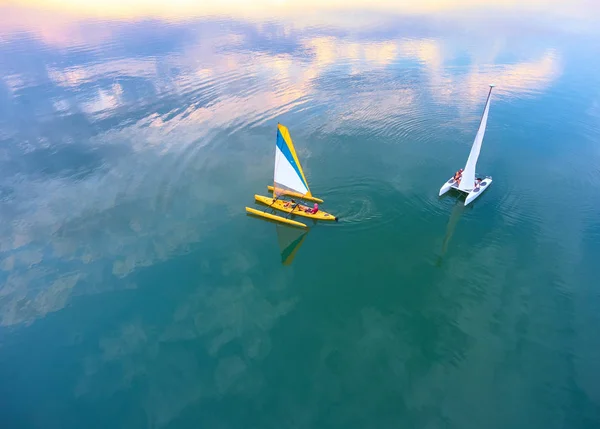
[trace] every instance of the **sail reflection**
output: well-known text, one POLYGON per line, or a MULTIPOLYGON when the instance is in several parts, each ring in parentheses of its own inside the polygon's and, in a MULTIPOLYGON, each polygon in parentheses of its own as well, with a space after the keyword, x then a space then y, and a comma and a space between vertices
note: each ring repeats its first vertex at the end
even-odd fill
POLYGON ((436 265, 441 266, 444 258, 446 254, 451 240, 455 231, 457 225, 465 210, 465 207, 462 200, 458 200, 455 204, 453 208, 449 219, 447 224, 446 231, 442 244, 441 252, 436 265))
POLYGON ((282 225, 278 224, 277 223, 276 228, 278 243, 280 248, 282 264, 288 266, 292 263, 299 249, 302 245, 309 231, 282 225))
POLYGON ((291 265, 298 251, 304 242, 309 231, 309 229, 299 228, 282 224, 275 221, 254 215, 251 213, 247 213, 247 216, 267 222, 275 225, 276 233, 281 256, 281 264, 287 266, 291 265))

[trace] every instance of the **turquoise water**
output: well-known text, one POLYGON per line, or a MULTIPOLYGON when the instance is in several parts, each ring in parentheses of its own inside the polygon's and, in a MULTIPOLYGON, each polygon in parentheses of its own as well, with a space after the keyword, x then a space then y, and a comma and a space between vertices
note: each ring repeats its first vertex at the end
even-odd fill
POLYGON ((419 13, 352 7, 336 13, 244 17, 234 11, 184 16, 96 16, 71 11, 4 8, 0 36, 0 427, 9 428, 600 428, 600 296, 595 265, 600 255, 598 200, 600 193, 600 35, 594 27, 597 5, 575 1, 573 15, 561 10, 458 10, 419 13), (341 217, 339 224, 314 224, 305 236, 245 215, 244 208, 272 182, 276 122, 288 125, 313 193, 326 201, 322 208, 341 217), (467 208, 456 193, 438 199, 439 187, 466 161, 491 81, 496 84, 478 172, 495 178, 491 188, 467 208))

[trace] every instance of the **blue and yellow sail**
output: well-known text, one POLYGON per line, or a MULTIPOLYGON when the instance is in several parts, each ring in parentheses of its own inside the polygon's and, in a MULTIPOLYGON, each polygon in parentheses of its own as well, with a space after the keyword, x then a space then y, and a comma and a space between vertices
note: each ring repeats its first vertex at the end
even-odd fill
POLYGON ((312 197, 309 186, 303 171, 288 130, 285 126, 278 123, 276 147, 274 175, 274 184, 273 188, 276 197, 285 194, 296 194, 299 196, 312 197))

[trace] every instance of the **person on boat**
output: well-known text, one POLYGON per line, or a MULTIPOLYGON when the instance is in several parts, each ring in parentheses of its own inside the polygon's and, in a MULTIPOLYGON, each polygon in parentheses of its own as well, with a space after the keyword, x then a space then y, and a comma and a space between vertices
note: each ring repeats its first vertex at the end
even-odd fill
POLYGON ((308 213, 312 214, 316 214, 318 212, 319 208, 317 203, 314 203, 314 205, 312 209, 311 209, 308 207, 306 207, 305 211, 308 213))
POLYGON ((460 182, 460 181, 462 177, 463 170, 461 167, 455 174, 453 178, 455 181, 460 182))
POLYGON ((479 178, 477 178, 475 182, 475 187, 473 188, 479 188, 481 183, 483 179, 479 178))
POLYGON ((291 199, 291 201, 287 201, 284 203, 284 207, 288 208, 289 207, 292 205, 293 206, 297 205, 296 204, 295 200, 291 199))

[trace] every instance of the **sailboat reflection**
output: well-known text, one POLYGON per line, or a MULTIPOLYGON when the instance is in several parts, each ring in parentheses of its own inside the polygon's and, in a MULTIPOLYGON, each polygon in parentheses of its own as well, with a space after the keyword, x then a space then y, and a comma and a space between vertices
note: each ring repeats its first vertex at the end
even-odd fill
POLYGON ((292 228, 290 227, 278 224, 276 227, 278 242, 281 253, 281 261, 283 265, 290 265, 294 259, 298 250, 303 243, 308 233, 307 229, 292 228))
POLYGON ((465 206, 461 201, 457 201, 453 208, 449 219, 447 225, 446 231, 442 245, 441 253, 438 259, 437 266, 441 266, 444 257, 445 257, 449 244, 454 233, 456 227, 461 217, 465 210, 465 206))
POLYGON ((246 215, 271 223, 275 225, 278 243, 281 255, 281 263, 286 266, 291 265, 299 249, 302 245, 310 229, 303 228, 299 228, 282 224, 280 222, 272 221, 263 217, 253 216, 250 212, 246 215))

